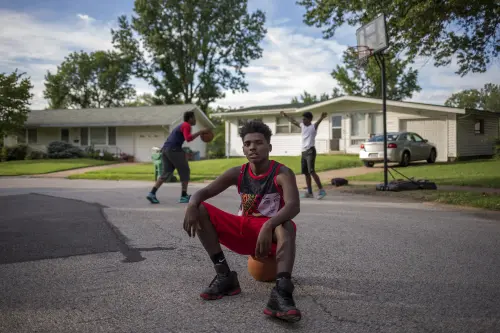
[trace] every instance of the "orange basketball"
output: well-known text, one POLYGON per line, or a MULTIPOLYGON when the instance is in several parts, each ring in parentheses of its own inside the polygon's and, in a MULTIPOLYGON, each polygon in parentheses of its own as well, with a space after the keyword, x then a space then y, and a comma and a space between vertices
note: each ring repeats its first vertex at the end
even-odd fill
POLYGON ((214 137, 214 136, 213 132, 209 131, 211 132, 204 133, 200 135, 200 136, 202 140, 202 141, 207 142, 207 143, 212 141, 214 137))
POLYGON ((253 256, 249 256, 248 261, 248 271, 253 278, 258 281, 267 282, 275 281, 277 273, 277 267, 276 258, 274 257, 257 258, 253 256))

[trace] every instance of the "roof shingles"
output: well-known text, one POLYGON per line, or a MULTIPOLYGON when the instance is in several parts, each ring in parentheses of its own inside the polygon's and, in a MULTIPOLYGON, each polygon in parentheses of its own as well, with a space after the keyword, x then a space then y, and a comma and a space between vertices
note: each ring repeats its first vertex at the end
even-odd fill
POLYGON ((49 127, 59 127, 64 126, 68 127, 89 126, 140 126, 163 125, 170 125, 179 120, 182 119, 184 112, 193 110, 197 107, 192 104, 185 104, 181 105, 171 105, 130 107, 89 109, 68 109, 46 110, 31 111, 28 116, 26 126, 49 127))

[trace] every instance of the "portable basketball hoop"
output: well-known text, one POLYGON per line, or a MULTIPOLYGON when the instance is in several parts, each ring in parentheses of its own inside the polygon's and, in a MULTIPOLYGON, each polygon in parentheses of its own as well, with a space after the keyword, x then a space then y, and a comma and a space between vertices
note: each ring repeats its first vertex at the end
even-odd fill
POLYGON ((356 33, 357 41, 357 46, 350 49, 358 55, 357 65, 361 67, 366 65, 370 57, 374 56, 381 70, 382 98, 384 148, 384 185, 376 187, 379 190, 389 190, 387 175, 388 170, 387 163, 387 138, 386 93, 386 83, 384 51, 389 47, 389 40, 386 27, 386 18, 385 14, 381 14, 363 26, 357 29, 356 33))

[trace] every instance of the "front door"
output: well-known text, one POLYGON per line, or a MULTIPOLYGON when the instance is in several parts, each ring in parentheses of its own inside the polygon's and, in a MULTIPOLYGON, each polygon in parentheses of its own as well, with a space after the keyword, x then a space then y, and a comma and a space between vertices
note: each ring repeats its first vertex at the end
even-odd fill
POLYGON ((339 147, 341 136, 342 136, 341 131, 342 133, 342 116, 338 115, 334 115, 331 119, 332 128, 332 133, 330 146, 330 150, 332 151, 336 151, 340 150, 340 145, 339 147))
POLYGON ((68 143, 69 143, 69 129, 61 129, 61 141, 68 143))

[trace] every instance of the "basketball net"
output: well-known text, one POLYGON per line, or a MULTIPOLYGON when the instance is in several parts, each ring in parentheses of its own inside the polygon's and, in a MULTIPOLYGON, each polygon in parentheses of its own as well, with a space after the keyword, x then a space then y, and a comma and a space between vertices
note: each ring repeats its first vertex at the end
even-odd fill
POLYGON ((358 68, 366 68, 366 66, 368 62, 369 57, 373 55, 373 50, 366 46, 352 46, 354 47, 349 47, 350 52, 355 55, 356 55, 356 61, 358 68))

